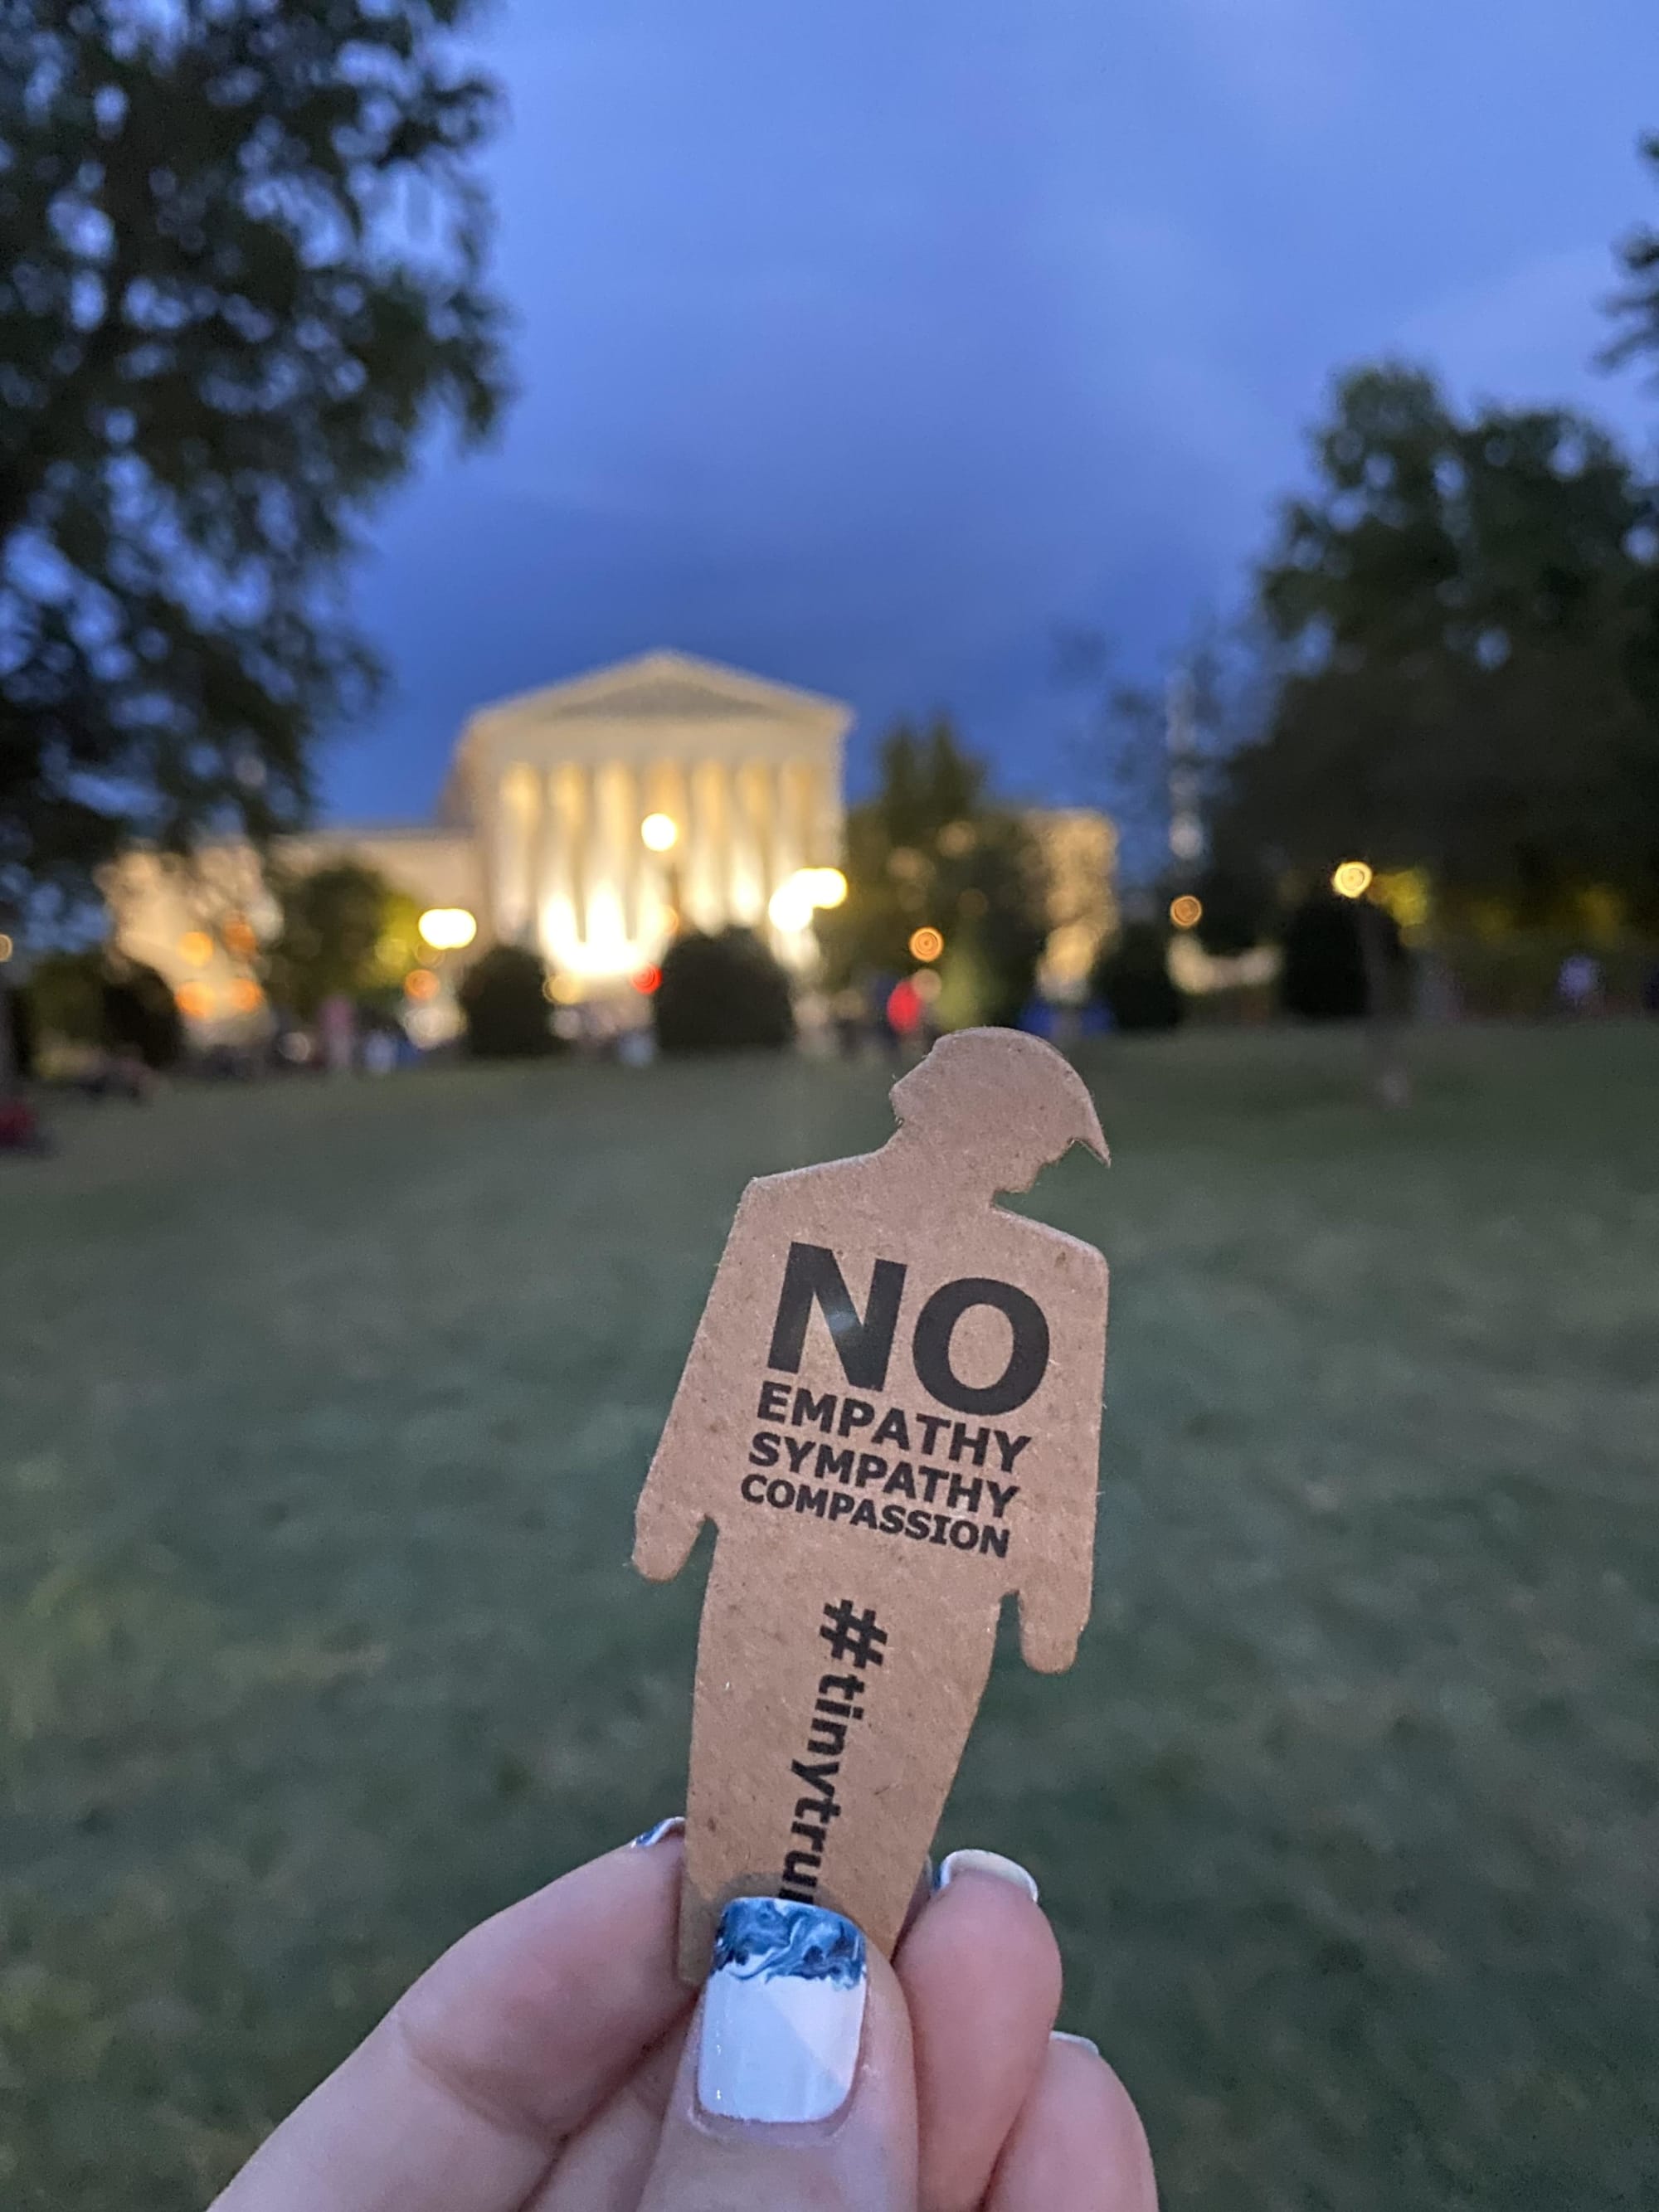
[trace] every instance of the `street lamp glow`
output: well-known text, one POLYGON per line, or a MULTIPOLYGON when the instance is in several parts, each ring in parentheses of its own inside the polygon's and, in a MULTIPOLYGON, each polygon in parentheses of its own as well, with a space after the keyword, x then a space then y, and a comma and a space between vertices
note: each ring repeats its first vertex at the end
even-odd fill
POLYGON ((812 906, 820 908, 835 908, 845 903, 849 888, 844 873, 838 868, 824 867, 801 871, 810 885, 812 906))
POLYGON ((678 840, 678 826, 670 816, 660 812, 654 812, 646 817, 641 825, 641 837, 646 847, 654 852, 665 852, 672 848, 678 840))
POLYGON ((419 917, 418 930, 422 941, 436 951, 461 950, 474 941, 477 928, 476 918, 469 910, 459 908, 440 908, 428 910, 419 917))
POLYGON ((848 887, 844 874, 838 869, 827 867, 799 869, 771 896, 767 912, 774 926, 783 932, 799 932, 808 927, 814 910, 838 907, 847 899, 848 887))
POLYGON ((773 926, 782 932, 792 933, 805 930, 810 924, 814 906, 810 889, 797 874, 774 892, 769 902, 768 914, 773 926))
POLYGON ((1372 884, 1374 872, 1370 865, 1361 860, 1348 860, 1340 864, 1331 877, 1331 887, 1340 896, 1351 901, 1363 897, 1372 884))

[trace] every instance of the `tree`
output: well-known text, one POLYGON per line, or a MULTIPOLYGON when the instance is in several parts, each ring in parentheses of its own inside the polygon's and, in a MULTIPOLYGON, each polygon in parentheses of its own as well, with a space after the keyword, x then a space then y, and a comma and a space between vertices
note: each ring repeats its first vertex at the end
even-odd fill
POLYGON ((325 1000, 338 994, 359 1000, 394 991, 417 963, 416 902, 394 889, 376 872, 353 861, 338 861, 303 874, 271 873, 282 914, 281 928, 264 955, 266 990, 274 1004, 301 1020, 314 1020, 325 1000))
POLYGON ((908 972, 918 964, 909 942, 919 928, 932 927, 943 938, 941 1010, 955 1023, 1013 1020, 1029 997, 1046 935, 1045 887, 1036 844, 1016 815, 986 801, 984 765, 963 750, 949 721, 940 717, 922 737, 902 723, 884 740, 880 757, 880 784, 876 798, 849 811, 847 836, 848 900, 816 919, 831 982, 839 985, 908 972))
POLYGON ((1319 878, 1350 854, 1385 867, 1429 867, 1443 896, 1504 901, 1518 920, 1541 920, 1592 884, 1616 890, 1633 915, 1659 918, 1659 552, 1654 497, 1603 429, 1568 411, 1489 409, 1460 419, 1425 373, 1389 365, 1358 370, 1340 383, 1333 415, 1316 436, 1317 489, 1285 507, 1277 544, 1258 580, 1261 604, 1286 657, 1265 738, 1236 756, 1218 828, 1224 854, 1274 854, 1319 878))
MULTIPOLYGON (((1608 365, 1614 366, 1650 356, 1656 374, 1659 376, 1659 228, 1644 225, 1632 231, 1618 246, 1616 254, 1628 280, 1627 287, 1614 296, 1610 305, 1613 316, 1623 327, 1603 356, 1608 365)), ((1659 183, 1659 132, 1644 137, 1639 150, 1659 183)))
POLYGON ((304 814, 318 733, 366 700, 376 672, 329 588, 371 504, 404 474, 423 439, 445 417, 474 437, 491 423, 503 392, 500 313, 481 283, 486 211, 469 165, 495 112, 491 88, 457 61, 451 35, 475 12, 475 0, 0 0, 0 222, 8 244, 0 308, 0 921, 46 892, 84 898, 98 864, 135 838, 182 850, 203 830, 268 837, 304 814))

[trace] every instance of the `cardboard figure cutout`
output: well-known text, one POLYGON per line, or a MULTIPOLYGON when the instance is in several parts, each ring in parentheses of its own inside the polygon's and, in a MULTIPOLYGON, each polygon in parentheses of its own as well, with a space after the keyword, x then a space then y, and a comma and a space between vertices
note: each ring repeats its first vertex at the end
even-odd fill
POLYGON ((718 1912, 736 1894, 775 1894, 830 1905, 891 1952, 987 1681, 1002 1599, 1017 1595, 1023 1657, 1042 1673, 1068 1668, 1090 1610, 1107 1298, 1107 1267, 1092 1246, 995 1206, 998 1192, 1023 1190, 1074 1141, 1108 1155, 1088 1090, 1059 1052, 1022 1033, 982 1029, 949 1035, 892 1090, 898 1130, 878 1152, 752 1181, 744 1193, 637 1510, 635 1565, 648 1579, 668 1580, 683 1570, 706 1517, 720 1529, 699 1637, 680 1936, 680 1972, 694 1984, 705 1977, 718 1912))

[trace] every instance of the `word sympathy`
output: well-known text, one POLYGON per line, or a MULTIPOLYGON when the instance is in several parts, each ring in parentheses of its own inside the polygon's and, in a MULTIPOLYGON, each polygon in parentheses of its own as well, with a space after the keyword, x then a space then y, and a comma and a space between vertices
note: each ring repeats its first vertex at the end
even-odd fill
POLYGON ((1005 1518, 1021 1486, 1011 1478, 1031 1437, 930 1413, 909 1413, 898 1407, 880 1408, 868 1401, 766 1381, 761 1387, 756 1417, 763 1424, 751 1437, 748 1458, 752 1469, 739 1486, 744 1501, 896 1536, 1006 1559, 1011 1531, 1005 1518), (927 1465, 921 1453, 937 1455, 951 1464, 927 1465), (864 1445, 893 1447, 892 1455, 864 1445))
MULTIPOLYGON (((851 1727, 864 1717, 866 1673, 822 1675, 810 1723, 805 1759, 792 1760, 790 1774, 811 1793, 796 1799, 790 1837, 801 1838, 801 1846, 787 1850, 778 1894, 801 1902, 814 1903, 830 1823, 842 1814, 836 1787, 851 1727)), ((824 1605, 819 1637, 830 1644, 830 1656, 855 1670, 882 1667, 888 1632, 878 1625, 873 1607, 858 1611, 852 1599, 843 1598, 836 1605, 824 1605)))

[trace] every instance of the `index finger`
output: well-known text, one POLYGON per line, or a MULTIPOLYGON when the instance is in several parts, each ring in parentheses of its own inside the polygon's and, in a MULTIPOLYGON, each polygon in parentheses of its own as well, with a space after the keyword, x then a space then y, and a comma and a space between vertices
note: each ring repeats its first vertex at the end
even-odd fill
POLYGON ((645 1849, 624 1848, 580 1869, 471 1931, 433 1966, 359 2047, 274 2134, 216 2203, 216 2212, 516 2212, 548 2168, 560 2144, 620 2083, 692 2001, 675 1973, 675 1929, 682 1848, 673 1838, 645 1849))

